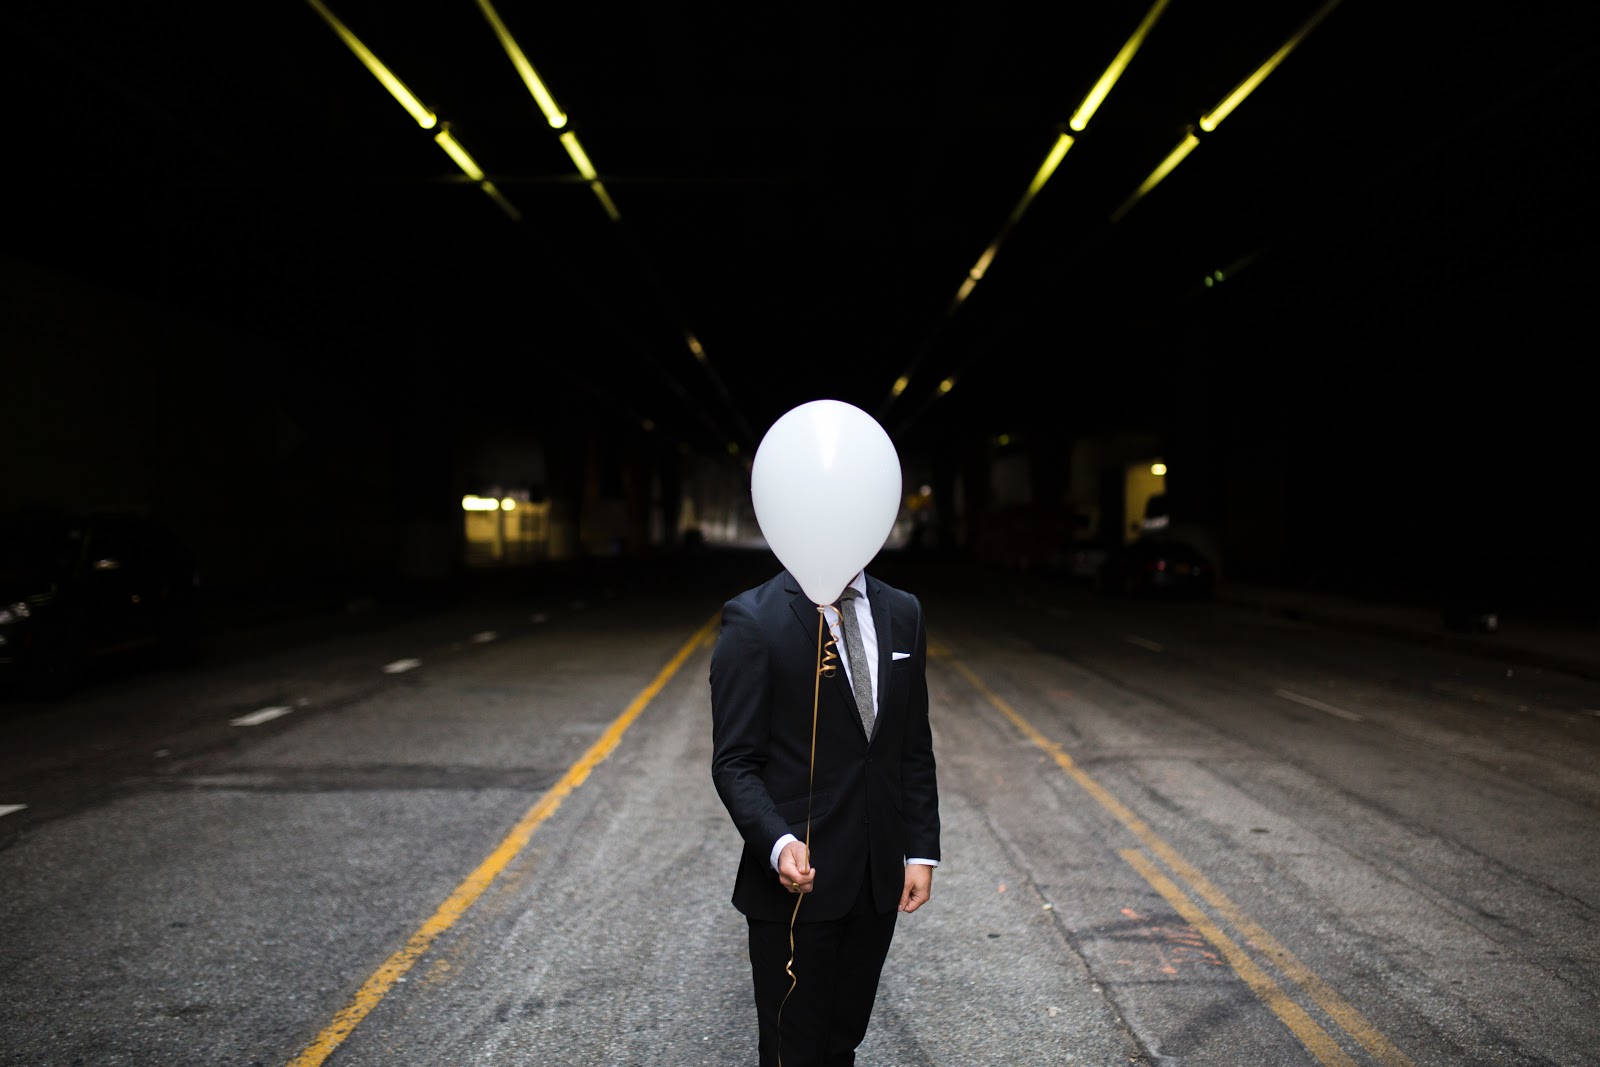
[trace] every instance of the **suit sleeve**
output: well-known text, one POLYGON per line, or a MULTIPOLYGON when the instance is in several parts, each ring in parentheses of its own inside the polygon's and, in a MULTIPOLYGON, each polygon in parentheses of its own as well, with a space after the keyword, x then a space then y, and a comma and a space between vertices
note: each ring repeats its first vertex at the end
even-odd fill
POLYGON ((789 827, 779 815, 764 779, 771 719, 770 653, 756 620, 745 604, 736 599, 724 605, 720 633, 712 655, 710 674, 713 754, 712 780, 718 794, 745 842, 765 855, 789 827))
POLYGON ((939 848, 940 826, 936 769, 929 712, 929 698, 926 674, 926 629, 921 603, 914 599, 916 621, 913 661, 915 665, 907 708, 908 715, 907 730, 902 753, 901 779, 904 796, 903 814, 906 830, 906 856, 941 861, 939 848))

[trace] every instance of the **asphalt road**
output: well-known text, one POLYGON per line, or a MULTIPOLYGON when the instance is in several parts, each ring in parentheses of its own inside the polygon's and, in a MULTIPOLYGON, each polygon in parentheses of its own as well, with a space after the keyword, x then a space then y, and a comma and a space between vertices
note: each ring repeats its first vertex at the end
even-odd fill
MULTIPOLYGON (((707 665, 720 601, 765 574, 766 557, 748 554, 501 589, 422 610, 375 614, 358 625, 235 637, 191 667, 124 671, 59 702, 0 706, 0 1064, 24 1066, 750 1065, 755 1059, 742 921, 728 903, 738 843, 710 785, 707 665)), ((945 853, 928 907, 901 918, 861 1063, 872 1067, 1180 1064, 1201 1067, 1580 1065, 1600 1063, 1600 682, 1274 618, 1225 604, 1128 602, 1053 583, 885 559, 878 571, 925 598, 945 853)))

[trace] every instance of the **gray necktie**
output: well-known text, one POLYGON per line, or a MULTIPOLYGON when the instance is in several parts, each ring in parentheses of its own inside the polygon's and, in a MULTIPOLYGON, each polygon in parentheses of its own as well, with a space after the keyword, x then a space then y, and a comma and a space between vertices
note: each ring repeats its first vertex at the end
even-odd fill
POLYGON ((872 692, 871 677, 854 607, 852 601, 860 595, 854 587, 845 587, 836 608, 839 614, 840 625, 845 641, 854 695, 865 734, 870 740, 875 716, 875 706, 872 692))

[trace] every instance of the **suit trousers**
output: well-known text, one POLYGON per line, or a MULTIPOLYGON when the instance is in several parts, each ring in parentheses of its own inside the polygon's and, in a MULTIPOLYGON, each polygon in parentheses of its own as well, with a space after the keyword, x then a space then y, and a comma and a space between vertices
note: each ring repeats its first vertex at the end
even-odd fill
POLYGON ((790 923, 749 919, 749 950, 759 1027, 759 1067, 848 1067, 855 1063, 855 1050, 865 1036, 876 997, 880 976, 893 936, 898 911, 893 909, 881 914, 875 909, 869 879, 865 877, 852 908, 837 920, 805 922, 803 901, 800 906, 800 918, 793 926, 793 980, 786 971, 790 958, 790 923))

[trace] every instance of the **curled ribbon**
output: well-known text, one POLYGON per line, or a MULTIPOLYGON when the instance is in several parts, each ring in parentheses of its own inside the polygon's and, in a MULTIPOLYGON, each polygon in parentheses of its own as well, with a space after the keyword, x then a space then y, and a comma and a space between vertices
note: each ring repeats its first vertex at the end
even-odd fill
MULTIPOLYGON (((836 645, 826 621, 825 608, 818 606, 817 669, 814 685, 812 725, 805 834, 804 841, 806 868, 810 867, 811 800, 814 789, 815 760, 820 682, 823 677, 833 677, 839 662, 836 645)), ((783 1007, 799 982, 794 970, 795 952, 794 929, 804 894, 797 892, 789 928, 789 958, 785 965, 785 972, 792 982, 779 1006, 777 1021, 778 1060, 781 1067, 782 1023, 783 1007)))

